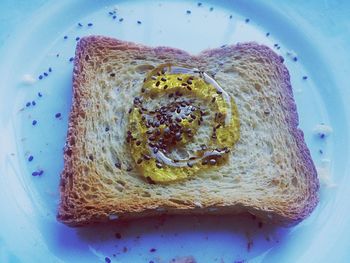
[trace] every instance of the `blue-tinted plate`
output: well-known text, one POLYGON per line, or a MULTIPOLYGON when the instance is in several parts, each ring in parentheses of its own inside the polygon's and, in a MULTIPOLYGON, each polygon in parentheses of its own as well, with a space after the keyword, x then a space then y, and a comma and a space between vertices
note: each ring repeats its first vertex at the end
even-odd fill
POLYGON ((350 262, 350 204, 348 167, 349 161, 349 89, 348 83, 350 54, 347 50, 350 41, 348 16, 350 4, 344 1, 292 1, 279 1, 273 4, 269 1, 213 1, 209 2, 171 1, 45 1, 16 1, 2 0, 0 4, 0 77, 0 125, 0 262, 103 262, 109 259, 113 262, 170 262, 173 258, 191 256, 199 262, 350 262), (302 129, 313 158, 322 178, 319 205, 310 217, 295 227, 286 228, 264 225, 250 216, 196 217, 172 217, 145 219, 119 224, 110 224, 76 229, 67 227, 57 222, 55 217, 59 200, 58 190, 59 174, 63 166, 62 150, 65 140, 71 96, 72 61, 77 38, 91 34, 105 35, 155 46, 166 45, 197 53, 204 49, 245 41, 256 41, 267 45, 283 56, 290 73, 302 129), (312 130, 322 122, 334 131, 323 138, 312 130))

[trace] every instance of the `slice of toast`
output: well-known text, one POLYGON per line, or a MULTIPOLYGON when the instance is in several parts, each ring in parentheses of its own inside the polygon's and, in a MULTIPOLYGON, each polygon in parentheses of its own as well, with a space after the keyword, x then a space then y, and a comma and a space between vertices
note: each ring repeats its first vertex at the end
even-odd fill
POLYGON ((232 214, 248 212, 257 216, 264 220, 283 225, 292 225, 299 222, 310 214, 317 204, 319 184, 316 171, 308 149, 305 143, 302 131, 298 129, 298 117, 293 97, 288 70, 283 63, 283 59, 266 46, 250 43, 241 44, 203 51, 196 57, 175 48, 159 47, 153 48, 100 36, 91 36, 80 39, 76 49, 73 77, 73 98, 64 157, 64 169, 61 175, 60 189, 61 199, 57 219, 68 225, 74 226, 119 219, 126 219, 164 214, 232 214), (240 138, 231 152, 227 163, 217 169, 208 169, 185 180, 168 184, 150 184, 138 173, 125 140, 128 122, 128 111, 133 103, 133 98, 139 94, 146 74, 155 67, 164 63, 178 64, 202 70, 212 75, 215 79, 234 99, 238 108, 240 123, 240 138))

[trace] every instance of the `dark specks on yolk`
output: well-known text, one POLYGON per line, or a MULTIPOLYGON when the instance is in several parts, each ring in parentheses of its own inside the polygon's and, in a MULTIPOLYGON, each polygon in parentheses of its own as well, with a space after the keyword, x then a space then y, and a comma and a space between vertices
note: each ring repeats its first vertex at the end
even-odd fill
POLYGON ((150 71, 144 80, 139 97, 135 97, 133 108, 129 112, 129 126, 126 140, 129 146, 139 172, 145 177, 156 183, 168 183, 190 177, 203 170, 224 165, 228 158, 228 154, 239 137, 239 121, 237 109, 233 99, 211 78, 206 74, 198 70, 164 64, 150 71), (211 130, 211 139, 191 152, 191 156, 181 159, 171 157, 174 151, 183 151, 186 145, 197 140, 198 131, 201 125, 211 130), (166 103, 151 103, 155 108, 146 108, 147 102, 153 102, 165 97, 167 99, 166 103), (211 123, 204 122, 204 117, 212 114, 211 123))

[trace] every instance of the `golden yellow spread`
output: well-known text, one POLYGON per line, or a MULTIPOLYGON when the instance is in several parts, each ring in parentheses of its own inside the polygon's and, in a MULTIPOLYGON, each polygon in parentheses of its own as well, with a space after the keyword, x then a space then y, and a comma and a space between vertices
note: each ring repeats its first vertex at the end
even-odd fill
POLYGON ((235 143, 239 138, 239 120, 237 107, 233 99, 207 74, 198 70, 180 67, 169 64, 163 64, 149 72, 145 79, 139 96, 134 98, 134 105, 129 111, 129 125, 126 139, 139 172, 151 182, 166 183, 187 178, 194 175, 204 169, 212 169, 227 162, 228 155, 235 143), (175 152, 184 151, 192 143, 191 147, 185 158, 175 158, 175 152), (195 143, 199 138, 201 143, 195 143), (201 130, 201 137, 197 138, 201 130))

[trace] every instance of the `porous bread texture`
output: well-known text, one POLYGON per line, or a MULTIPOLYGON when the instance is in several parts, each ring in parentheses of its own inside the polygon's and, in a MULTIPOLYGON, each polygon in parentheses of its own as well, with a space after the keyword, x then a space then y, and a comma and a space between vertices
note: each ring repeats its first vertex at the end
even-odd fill
POLYGON ((74 226, 107 221, 111 219, 126 219, 164 214, 234 214, 244 212, 252 213, 264 220, 283 225, 292 225, 299 222, 310 214, 317 204, 319 185, 315 168, 304 140, 302 131, 298 129, 298 118, 291 88, 289 74, 280 57, 268 47, 254 43, 239 44, 205 51, 195 57, 181 50, 164 47, 153 48, 100 36, 89 36, 81 39, 77 44, 73 76, 73 98, 64 157, 64 166, 60 184, 61 199, 57 219, 68 225, 74 226), (154 67, 167 62, 192 68, 196 67, 215 76, 216 81, 233 97, 237 105, 240 119, 240 139, 235 145, 230 154, 228 163, 215 169, 207 169, 186 180, 165 185, 148 183, 135 169, 127 171, 128 166, 135 167, 125 142, 129 110, 133 103, 133 98, 139 94, 145 75, 154 67), (121 163, 122 169, 114 166, 121 163))

